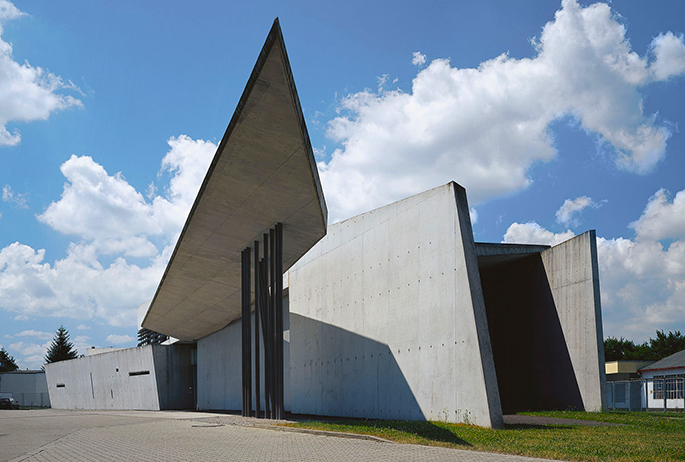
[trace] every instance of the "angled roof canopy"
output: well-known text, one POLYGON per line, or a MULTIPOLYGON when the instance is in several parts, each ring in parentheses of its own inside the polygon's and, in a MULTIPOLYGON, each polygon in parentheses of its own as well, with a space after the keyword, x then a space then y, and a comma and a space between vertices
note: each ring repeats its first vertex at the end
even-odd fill
POLYGON ((143 323, 143 327, 184 340, 194 340, 221 329, 241 315, 241 250, 249 246, 278 221, 283 224, 283 268, 284 272, 326 234, 327 210, 309 138, 290 67, 279 23, 276 18, 238 105, 210 166, 143 323))

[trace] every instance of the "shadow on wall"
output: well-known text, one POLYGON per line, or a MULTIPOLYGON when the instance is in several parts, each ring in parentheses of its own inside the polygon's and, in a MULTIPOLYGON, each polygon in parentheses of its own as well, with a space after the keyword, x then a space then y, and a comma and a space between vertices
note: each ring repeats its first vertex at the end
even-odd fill
POLYGON ((540 255, 536 254, 479 269, 503 412, 507 414, 525 410, 584 409, 580 390, 545 269, 540 255))
POLYGON ((291 336, 290 350, 291 396, 291 412, 298 414, 306 414, 385 419, 426 420, 424 415, 389 346, 344 329, 291 312, 290 316, 291 336))

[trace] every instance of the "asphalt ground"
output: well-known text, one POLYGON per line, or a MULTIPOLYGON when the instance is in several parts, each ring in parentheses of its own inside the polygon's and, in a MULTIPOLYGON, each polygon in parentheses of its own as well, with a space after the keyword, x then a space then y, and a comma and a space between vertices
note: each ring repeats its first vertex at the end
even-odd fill
POLYGON ((530 462, 544 460, 524 457, 387 442, 382 440, 323 432, 302 431, 273 426, 269 421, 232 415, 198 412, 174 411, 89 411, 44 409, 40 410, 0 410, 0 462, 66 461, 70 462, 91 461, 255 461, 263 462, 276 461, 433 461, 530 462))

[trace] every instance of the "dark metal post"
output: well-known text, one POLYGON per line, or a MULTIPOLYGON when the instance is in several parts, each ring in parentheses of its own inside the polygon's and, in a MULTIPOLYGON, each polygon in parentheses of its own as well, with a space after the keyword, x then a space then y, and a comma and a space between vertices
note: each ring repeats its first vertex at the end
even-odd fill
POLYGON ((270 309, 271 304, 269 290, 270 257, 269 246, 269 234, 263 233, 264 254, 262 292, 264 299, 264 313, 265 329, 263 333, 265 354, 265 418, 272 418, 273 406, 273 390, 272 386, 273 366, 273 362, 274 358, 273 353, 272 330, 272 313, 270 309))
POLYGON ((259 309, 260 301, 259 292, 260 294, 258 269, 259 251, 259 241, 254 241, 255 264, 254 267, 254 286, 255 299, 254 322, 254 339, 255 361, 255 417, 259 419, 260 413, 260 334, 259 324, 260 322, 259 309))
MULTIPOLYGON (((246 359, 245 335, 245 327, 241 320, 241 351, 242 357, 241 361, 242 371, 242 376, 241 380, 242 388, 242 415, 245 416, 246 396, 245 357, 246 359)), ((245 296, 244 288, 245 284, 245 265, 246 259, 245 254, 245 250, 241 250, 241 317, 244 316, 245 312, 244 300, 245 296)))
POLYGON ((275 307, 276 299, 274 291, 276 274, 275 261, 275 231, 272 227, 269 231, 270 241, 269 239, 270 249, 270 278, 269 283, 270 289, 270 306, 269 306, 271 317, 270 321, 271 325, 272 365, 271 385, 272 395, 272 406, 271 419, 277 418, 278 400, 277 401, 278 389, 278 352, 276 338, 276 321, 277 315, 275 307))
POLYGON ((242 300, 242 316, 241 320, 242 334, 242 354, 243 378, 242 382, 243 388, 243 416, 250 416, 252 407, 251 402, 252 393, 251 378, 251 323, 250 319, 251 291, 250 271, 251 269, 251 248, 247 248, 241 252, 242 259, 241 278, 242 300))
POLYGON ((254 318, 254 376, 255 416, 259 418, 261 410, 260 324, 264 358, 263 362, 264 372, 264 418, 280 419, 284 418, 284 374, 283 343, 283 239, 282 223, 278 224, 263 235, 263 257, 260 258, 260 241, 254 241, 255 264, 253 269, 251 263, 251 248, 247 248, 241 252, 242 263, 241 274, 242 296, 243 402, 243 415, 250 416, 252 411, 252 356, 251 345, 252 337, 250 317, 251 305, 251 289, 250 272, 254 270, 255 313, 254 318))
POLYGON ((276 410, 276 419, 284 419, 284 383, 283 332, 283 259, 282 255, 283 237, 282 224, 278 223, 275 228, 275 244, 274 248, 275 252, 275 284, 274 289, 276 328, 276 337, 275 342, 276 346, 277 366, 276 372, 277 378, 277 386, 276 401, 278 404, 276 410))

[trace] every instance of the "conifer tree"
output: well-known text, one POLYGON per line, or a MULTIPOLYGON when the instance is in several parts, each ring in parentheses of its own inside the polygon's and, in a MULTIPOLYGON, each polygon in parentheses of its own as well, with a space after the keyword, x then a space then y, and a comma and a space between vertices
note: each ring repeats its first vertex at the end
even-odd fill
POLYGON ((9 372, 18 370, 18 365, 16 364, 15 359, 3 348, 0 349, 0 372, 9 372))
POLYGON ((77 358, 79 353, 74 348, 73 343, 69 341, 69 334, 62 324, 57 331, 49 348, 45 357, 46 363, 50 363, 77 358))

